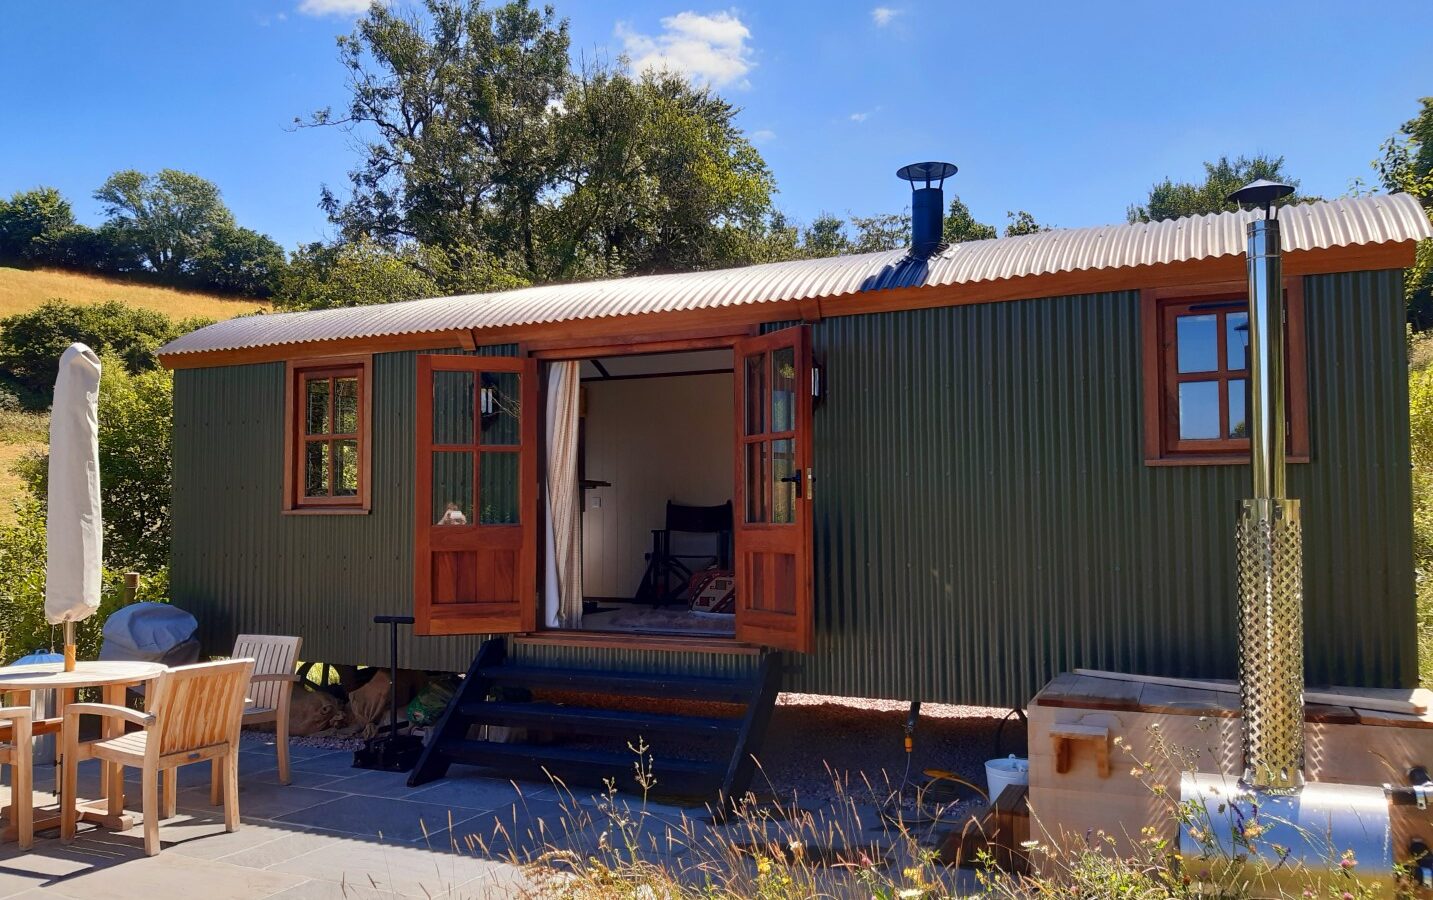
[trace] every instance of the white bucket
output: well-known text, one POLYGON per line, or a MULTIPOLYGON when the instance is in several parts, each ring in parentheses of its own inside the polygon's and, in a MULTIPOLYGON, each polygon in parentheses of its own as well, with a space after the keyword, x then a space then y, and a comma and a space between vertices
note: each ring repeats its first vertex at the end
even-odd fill
POLYGON ((1007 758, 990 760, 985 763, 990 802, 994 803, 1006 786, 1013 785, 1028 785, 1029 760, 1012 755, 1007 758))

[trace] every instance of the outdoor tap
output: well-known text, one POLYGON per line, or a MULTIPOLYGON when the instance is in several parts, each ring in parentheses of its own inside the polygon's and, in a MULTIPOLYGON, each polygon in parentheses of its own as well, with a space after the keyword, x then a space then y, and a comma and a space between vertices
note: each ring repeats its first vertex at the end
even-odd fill
POLYGON ((904 747, 907 754, 913 752, 913 744, 914 734, 920 711, 921 701, 911 701, 910 710, 904 728, 904 747))

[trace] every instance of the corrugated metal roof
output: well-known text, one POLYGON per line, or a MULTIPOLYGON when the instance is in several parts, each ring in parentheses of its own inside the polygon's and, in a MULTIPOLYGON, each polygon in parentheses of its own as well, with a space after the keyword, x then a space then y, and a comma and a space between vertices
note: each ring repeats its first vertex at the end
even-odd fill
MULTIPOLYGON (((758 265, 740 268, 532 287, 494 293, 456 296, 373 306, 239 318, 212 325, 169 342, 160 353, 175 354, 336 340, 570 321, 657 312, 792 301, 889 289, 975 283, 1076 271, 1146 266, 1242 254, 1245 246, 1244 225, 1254 214, 1242 211, 1155 222, 1066 229, 948 246, 929 260, 914 260, 903 250, 758 265)), ((1298 251, 1433 238, 1429 219, 1414 197, 1399 193, 1289 206, 1280 211, 1284 250, 1298 251)))

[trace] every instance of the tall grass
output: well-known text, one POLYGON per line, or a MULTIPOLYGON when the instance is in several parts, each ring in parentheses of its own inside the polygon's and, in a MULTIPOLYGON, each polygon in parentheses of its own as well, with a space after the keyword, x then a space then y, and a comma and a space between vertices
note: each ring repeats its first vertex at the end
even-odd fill
MULTIPOLYGON (((652 791, 661 787, 642 746, 636 746, 634 766, 643 795, 629 798, 609 788, 590 798, 557 781, 562 813, 550 822, 529 815, 524 801, 488 823, 489 831, 452 839, 452 850, 508 861, 526 873, 527 884, 513 896, 575 900, 807 900, 811 898, 858 898, 876 900, 936 900, 974 896, 1003 900, 1209 898, 1317 898, 1363 900, 1387 895, 1387 889, 1365 879, 1353 859, 1335 855, 1318 866, 1271 879, 1268 869, 1243 864, 1249 858, 1275 859, 1279 851, 1246 824, 1236 838, 1238 858, 1221 851, 1215 833, 1222 827, 1154 783, 1145 783, 1166 805, 1169 827, 1145 829, 1131 842, 1100 832, 1069 842, 1029 841, 1021 848, 1030 855, 1034 874, 1015 875, 997 870, 987 852, 972 861, 942 859, 937 847, 956 845, 944 839, 948 832, 981 827, 975 820, 915 824, 900 813, 903 786, 851 781, 833 776, 837 800, 816 811, 803 809, 797 797, 762 804, 750 797, 727 812, 711 807, 693 812, 652 802, 652 791), (1167 835, 1180 832, 1194 836, 1187 856, 1167 835)), ((1162 746, 1156 738, 1154 747, 1183 765, 1200 754, 1162 746)), ((1137 771, 1149 776, 1166 768, 1130 754, 1137 771)))
POLYGON ((267 308, 269 304, 258 301, 183 290, 81 273, 42 269, 34 270, 0 267, 0 317, 31 310, 47 300, 61 298, 77 303, 91 303, 116 299, 130 306, 162 312, 176 319, 200 317, 221 320, 267 308))

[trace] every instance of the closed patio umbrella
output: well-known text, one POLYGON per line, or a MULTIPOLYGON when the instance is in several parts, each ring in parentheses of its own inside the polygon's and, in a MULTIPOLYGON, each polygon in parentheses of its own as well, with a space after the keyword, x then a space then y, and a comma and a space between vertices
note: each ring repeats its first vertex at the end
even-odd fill
POLYGON ((99 606, 101 585, 102 524, 98 446, 97 404, 101 367, 97 355, 84 344, 74 343, 61 356, 51 412, 48 481, 46 593, 45 613, 49 623, 65 625, 65 671, 73 671, 75 662, 74 624, 92 615, 99 606))

